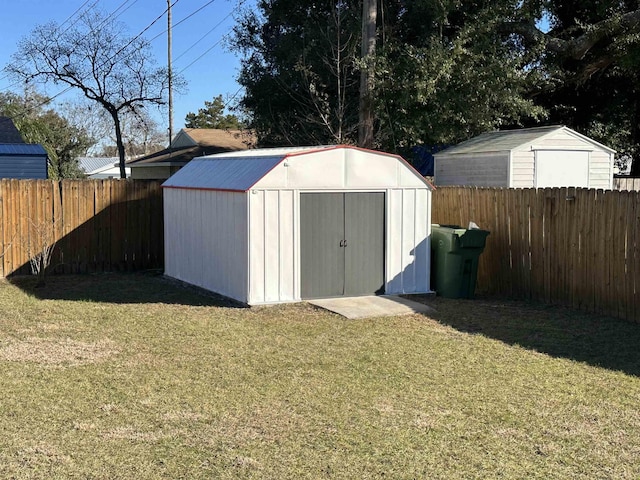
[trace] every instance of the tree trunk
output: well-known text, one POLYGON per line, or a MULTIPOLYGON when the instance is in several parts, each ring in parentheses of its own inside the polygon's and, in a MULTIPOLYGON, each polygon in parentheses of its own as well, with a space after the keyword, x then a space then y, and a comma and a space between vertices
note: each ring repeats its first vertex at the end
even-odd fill
POLYGON ((119 159, 120 178, 126 178, 125 163, 125 149, 122 138, 122 134, 119 116, 118 111, 114 109, 113 111, 109 111, 111 115, 114 122, 117 148, 119 159))
POLYGON ((375 52, 376 38, 377 0, 363 0, 362 35, 362 41, 361 60, 366 63, 363 67, 361 72, 360 87, 359 128, 358 143, 360 147, 372 149, 374 145, 373 138, 373 117, 372 92, 374 73, 373 67, 371 63, 375 52))

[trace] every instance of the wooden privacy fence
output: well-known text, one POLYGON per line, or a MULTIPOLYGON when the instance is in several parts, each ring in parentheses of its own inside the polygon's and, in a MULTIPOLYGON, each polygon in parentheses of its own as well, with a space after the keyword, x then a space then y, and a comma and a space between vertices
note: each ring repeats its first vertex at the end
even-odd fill
POLYGON ((575 308, 640 322, 640 302, 637 296, 640 291, 640 192, 566 188, 560 189, 490 189, 451 187, 441 187, 434 191, 432 222, 467 226, 469 221, 474 221, 482 228, 490 231, 485 252, 480 256, 477 291, 571 306, 575 308))
POLYGON ((640 191, 640 178, 636 177, 613 177, 613 190, 619 190, 640 191))
POLYGON ((163 231, 162 192, 159 182, 110 179, 106 180, 25 180, 1 179, 0 184, 0 255, 4 254, 0 261, 0 276, 30 273, 29 261, 35 245, 51 239, 56 242, 49 271, 57 273, 84 273, 114 271, 131 271, 163 267, 163 231))

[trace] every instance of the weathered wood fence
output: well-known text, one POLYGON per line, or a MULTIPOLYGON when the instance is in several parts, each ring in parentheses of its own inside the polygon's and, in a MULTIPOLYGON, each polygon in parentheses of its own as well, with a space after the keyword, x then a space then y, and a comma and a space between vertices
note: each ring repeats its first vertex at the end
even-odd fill
POLYGON ((640 178, 636 177, 613 177, 613 190, 632 191, 640 191, 640 178))
MULTIPOLYGON (((587 189, 495 189, 441 187, 433 192, 433 223, 467 225, 470 220, 490 231, 485 252, 481 255, 478 276, 478 291, 563 305, 640 322, 640 191, 607 191, 587 189)), ((0 276, 30 272, 28 247, 44 228, 56 242, 50 269, 54 273, 76 273, 154 269, 163 267, 163 235, 162 190, 159 182, 123 180, 3 180, 0 187, 0 276)))
POLYGON ((113 271, 131 271, 163 267, 163 231, 162 192, 159 182, 110 179, 106 180, 24 180, 2 179, 0 183, 0 255, 4 254, 0 260, 0 276, 29 273, 29 251, 47 236, 57 242, 52 257, 50 271, 57 273, 79 273, 113 271))
POLYGON ((584 189, 491 189, 440 187, 434 192, 432 222, 467 226, 470 220, 491 232, 484 252, 480 257, 478 277, 478 291, 563 305, 640 322, 640 192, 584 189))

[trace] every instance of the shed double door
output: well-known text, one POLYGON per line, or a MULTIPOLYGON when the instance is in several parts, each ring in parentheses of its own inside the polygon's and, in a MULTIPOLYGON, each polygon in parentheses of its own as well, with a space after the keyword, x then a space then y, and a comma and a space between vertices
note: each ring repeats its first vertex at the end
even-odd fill
POLYGON ((351 296, 384 293, 384 247, 385 225, 385 194, 381 192, 349 192, 345 193, 300 193, 300 204, 301 298, 318 298, 342 296, 351 296))

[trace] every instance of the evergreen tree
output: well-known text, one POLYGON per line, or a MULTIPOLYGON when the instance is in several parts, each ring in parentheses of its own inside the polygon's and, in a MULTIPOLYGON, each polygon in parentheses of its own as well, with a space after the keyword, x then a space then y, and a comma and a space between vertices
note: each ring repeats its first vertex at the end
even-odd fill
POLYGON ((199 109, 197 113, 189 112, 185 118, 185 128, 230 129, 237 130, 243 128, 243 124, 236 115, 230 114, 225 114, 226 107, 221 94, 210 101, 205 101, 205 108, 199 109))

